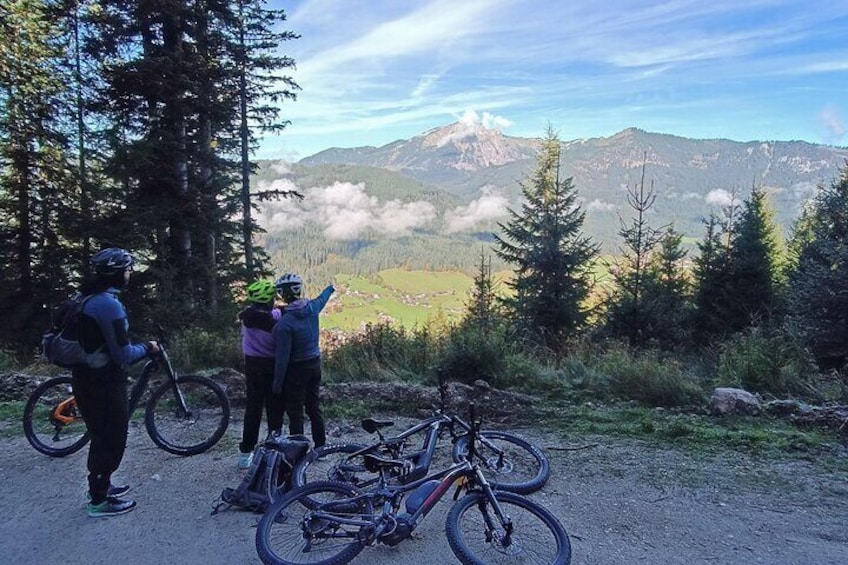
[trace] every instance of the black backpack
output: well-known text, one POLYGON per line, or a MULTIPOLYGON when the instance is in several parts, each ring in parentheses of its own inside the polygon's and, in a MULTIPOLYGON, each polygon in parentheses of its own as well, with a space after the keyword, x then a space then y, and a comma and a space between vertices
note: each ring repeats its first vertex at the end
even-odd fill
POLYGON ((289 437, 271 436, 254 451, 252 463, 241 483, 234 489, 228 487, 224 489, 212 513, 216 513, 224 506, 233 506, 262 513, 281 495, 291 487, 291 476, 293 468, 310 450, 310 441, 304 435, 294 435, 289 437))
POLYGON ((86 353, 79 340, 79 315, 85 304, 94 294, 84 296, 78 293, 53 310, 51 317, 51 328, 42 335, 42 353, 45 359, 58 366, 69 369, 80 366, 88 365, 89 354, 86 353))

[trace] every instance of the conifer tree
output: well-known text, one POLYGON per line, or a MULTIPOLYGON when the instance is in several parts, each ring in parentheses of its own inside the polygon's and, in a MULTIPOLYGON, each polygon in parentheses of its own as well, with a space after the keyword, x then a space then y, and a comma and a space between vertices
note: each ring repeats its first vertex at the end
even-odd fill
POLYGON ((768 322, 777 312, 779 305, 781 280, 782 254, 779 235, 773 217, 773 213, 768 204, 766 193, 759 187, 754 187, 748 199, 743 202, 742 209, 733 236, 730 253, 729 288, 727 294, 730 300, 726 321, 726 331, 730 333, 739 331, 753 325, 758 325, 768 322))
POLYGON ((840 171, 839 178, 834 180, 828 187, 821 187, 810 211, 807 236, 801 245, 796 269, 790 274, 788 288, 788 317, 791 325, 800 329, 816 359, 821 369, 842 368, 848 359, 848 166, 840 171))
POLYGON ((652 183, 649 189, 645 190, 645 163, 643 162, 641 182, 633 187, 628 187, 627 202, 634 212, 634 216, 628 225, 620 218, 621 228, 618 233, 624 241, 620 256, 610 270, 616 286, 609 301, 605 330, 615 336, 626 338, 632 346, 644 346, 662 322, 655 318, 651 302, 646 296, 650 279, 649 263, 661 236, 661 230, 652 227, 648 224, 646 215, 653 205, 656 198, 652 183))
POLYGON ((507 301, 516 329, 526 336, 556 350, 563 348, 563 338, 572 334, 584 324, 587 314, 585 302, 590 288, 589 266, 597 254, 597 247, 581 231, 586 214, 577 206, 577 192, 571 178, 562 179, 560 175, 560 140, 550 127, 538 156, 536 170, 520 185, 524 199, 520 211, 510 210, 510 221, 501 225, 502 235, 495 234, 497 255, 514 266, 515 279, 508 283, 514 290, 514 296, 507 301))
POLYGON ((498 311, 491 267, 491 257, 487 258, 483 250, 481 249, 479 268, 474 278, 468 308, 466 323, 481 330, 485 335, 495 328, 498 320, 498 311))
POLYGON ((67 196, 73 189, 73 179, 68 173, 67 114, 64 102, 69 81, 61 65, 65 50, 60 3, 29 0, 14 0, 5 3, 0 11, 0 150, 0 271, 0 310, 4 320, 0 336, 18 344, 35 335, 45 320, 43 305, 50 304, 54 289, 64 287, 67 255, 59 221, 67 196))

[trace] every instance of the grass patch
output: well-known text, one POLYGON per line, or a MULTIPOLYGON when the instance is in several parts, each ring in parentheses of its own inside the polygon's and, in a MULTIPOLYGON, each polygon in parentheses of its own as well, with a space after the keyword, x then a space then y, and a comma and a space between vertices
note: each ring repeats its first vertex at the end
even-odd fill
POLYGON ((346 399, 323 404, 322 409, 325 419, 350 420, 359 420, 371 416, 375 413, 375 404, 361 400, 346 399))
MULTIPOLYGON (((573 406, 551 405, 538 420, 540 424, 552 429, 558 429, 571 435, 592 435, 645 440, 655 444, 665 445, 703 454, 713 454, 730 451, 768 458, 793 458, 810 460, 825 457, 839 442, 838 434, 824 430, 802 430, 786 422, 763 417, 753 418, 718 418, 697 414, 681 414, 635 406, 573 406)), ((840 469, 848 469, 848 462, 835 457, 830 464, 840 469)))

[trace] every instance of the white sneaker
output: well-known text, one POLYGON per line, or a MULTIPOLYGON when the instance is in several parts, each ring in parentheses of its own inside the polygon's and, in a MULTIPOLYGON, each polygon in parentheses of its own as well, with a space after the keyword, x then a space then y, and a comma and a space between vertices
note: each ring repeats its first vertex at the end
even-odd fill
POLYGON ((250 453, 240 453, 238 460, 238 468, 242 470, 246 470, 250 467, 252 463, 253 453, 249 452, 250 453))

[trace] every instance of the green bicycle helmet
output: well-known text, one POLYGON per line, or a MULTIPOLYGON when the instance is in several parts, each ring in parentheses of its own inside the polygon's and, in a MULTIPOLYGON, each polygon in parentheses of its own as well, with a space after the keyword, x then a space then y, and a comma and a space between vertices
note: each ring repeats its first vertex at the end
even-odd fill
POLYGON ((276 294, 276 288, 274 282, 267 280, 258 280, 247 286, 247 298, 250 302, 263 304, 271 302, 274 298, 276 294))

